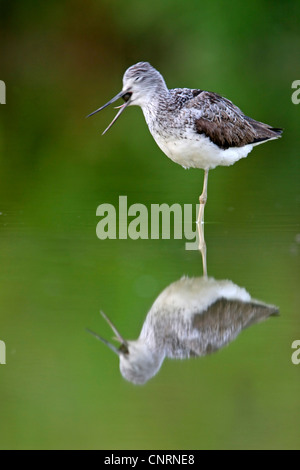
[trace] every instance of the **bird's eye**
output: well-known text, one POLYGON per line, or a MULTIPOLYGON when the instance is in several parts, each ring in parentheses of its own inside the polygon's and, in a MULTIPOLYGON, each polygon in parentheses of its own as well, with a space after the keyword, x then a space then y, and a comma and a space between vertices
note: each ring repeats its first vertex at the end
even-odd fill
POLYGON ((123 344, 122 344, 119 349, 119 351, 126 355, 130 354, 129 353, 129 351, 127 345, 123 344))
POLYGON ((130 98, 132 94, 133 93, 128 92, 124 94, 122 98, 123 98, 126 103, 130 98))
POLYGON ((138 76, 135 78, 135 81, 139 81, 141 78, 142 77, 138 76))

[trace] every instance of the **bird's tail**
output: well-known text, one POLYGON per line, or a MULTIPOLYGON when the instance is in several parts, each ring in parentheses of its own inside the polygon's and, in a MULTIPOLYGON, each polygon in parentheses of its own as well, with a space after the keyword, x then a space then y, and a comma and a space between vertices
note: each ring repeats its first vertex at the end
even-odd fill
POLYGON ((280 138, 282 134, 283 130, 282 128, 273 127, 269 125, 255 120, 251 118, 247 117, 248 122, 250 123, 255 132, 256 136, 254 140, 253 139, 253 144, 258 144, 268 140, 280 138))

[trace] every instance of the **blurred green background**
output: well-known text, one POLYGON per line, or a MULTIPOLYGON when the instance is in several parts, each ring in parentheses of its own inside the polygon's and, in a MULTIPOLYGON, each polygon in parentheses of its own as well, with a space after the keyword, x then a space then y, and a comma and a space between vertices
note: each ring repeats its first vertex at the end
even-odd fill
POLYGON ((300 106, 293 105, 291 83, 300 78, 300 3, 296 1, 157 1, 89 1, 79 0, 43 2, 1 0, 0 5, 0 77, 7 85, 7 104, 0 107, 0 339, 6 342, 8 364, 0 366, 0 449, 57 448, 68 449, 193 449, 300 448, 300 366, 291 364, 292 342, 300 337, 299 257, 300 253, 299 128, 300 106), (207 358, 187 361, 166 361, 157 377, 141 388, 123 381, 118 369, 118 358, 84 331, 87 326, 109 339, 112 333, 98 313, 101 308, 112 318, 126 339, 137 338, 145 316, 160 291, 183 275, 199 276, 203 273, 199 253, 184 250, 184 240, 98 240, 96 236, 96 207, 104 202, 117 204, 119 195, 128 195, 128 203, 195 204, 202 189, 202 170, 185 171, 165 157, 152 139, 139 108, 129 108, 105 138, 100 135, 116 112, 109 108, 88 121, 83 118, 120 91, 122 76, 127 67, 141 60, 147 60, 163 74, 169 87, 199 88, 215 91, 230 99, 251 117, 285 129, 282 139, 257 147, 247 158, 228 168, 217 168, 210 174, 206 212, 206 236, 209 274, 218 279, 229 279, 248 290, 252 296, 280 306, 281 316, 247 330, 227 348, 207 358))

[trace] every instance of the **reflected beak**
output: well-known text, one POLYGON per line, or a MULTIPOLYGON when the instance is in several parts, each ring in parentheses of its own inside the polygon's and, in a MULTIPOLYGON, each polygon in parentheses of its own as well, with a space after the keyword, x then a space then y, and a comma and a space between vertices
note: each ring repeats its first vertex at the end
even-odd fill
POLYGON ((119 349, 117 348, 112 344, 97 334, 92 331, 88 329, 87 330, 87 331, 110 348, 113 352, 119 356, 123 355, 124 354, 128 354, 128 345, 127 341, 123 338, 114 325, 105 314, 101 311, 100 313, 110 326, 115 334, 116 336, 116 340, 121 343, 121 345, 119 349))
POLYGON ((116 101, 121 98, 125 98, 125 95, 129 95, 129 97, 124 104, 116 109, 120 109, 115 117, 109 125, 104 131, 102 134, 103 135, 109 130, 119 117, 125 109, 130 103, 130 94, 127 92, 122 91, 104 105, 98 109, 87 116, 87 118, 97 113, 116 101))
POLYGON ((97 339, 105 344, 115 353, 120 356, 122 353, 121 351, 112 344, 110 343, 106 340, 94 332, 88 329, 86 331, 92 335, 97 339))

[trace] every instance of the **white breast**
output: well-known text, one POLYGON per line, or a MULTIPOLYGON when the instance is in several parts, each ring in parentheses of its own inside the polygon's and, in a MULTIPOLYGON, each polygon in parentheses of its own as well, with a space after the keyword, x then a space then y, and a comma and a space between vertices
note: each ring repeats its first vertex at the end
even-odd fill
POLYGON ((173 161, 179 164, 185 168, 191 168, 212 169, 219 165, 224 166, 228 166, 233 164, 242 158, 246 157, 253 147, 251 144, 243 147, 233 147, 225 150, 220 148, 211 142, 210 139, 202 135, 196 136, 198 135, 193 134, 192 138, 184 138, 174 139, 172 138, 166 139, 157 134, 153 135, 154 139, 163 152, 173 161))

